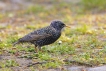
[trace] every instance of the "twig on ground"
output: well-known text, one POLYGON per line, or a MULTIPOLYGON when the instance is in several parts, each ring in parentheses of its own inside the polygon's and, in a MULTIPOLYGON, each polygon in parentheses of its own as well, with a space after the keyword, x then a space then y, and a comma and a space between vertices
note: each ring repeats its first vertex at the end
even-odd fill
POLYGON ((48 62, 35 62, 37 63, 32 63, 26 66, 28 67, 38 64, 44 64, 48 62))
POLYGON ((91 64, 85 63, 72 60, 66 60, 68 59, 62 61, 72 63, 74 63, 74 64, 86 66, 90 67, 94 66, 91 64))

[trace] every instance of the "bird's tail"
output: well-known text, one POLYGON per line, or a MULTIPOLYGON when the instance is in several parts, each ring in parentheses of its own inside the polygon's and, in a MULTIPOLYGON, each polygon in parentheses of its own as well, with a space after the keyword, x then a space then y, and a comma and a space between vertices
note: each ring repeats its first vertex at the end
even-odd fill
POLYGON ((14 47, 15 45, 21 43, 18 41, 14 43, 13 44, 14 47))

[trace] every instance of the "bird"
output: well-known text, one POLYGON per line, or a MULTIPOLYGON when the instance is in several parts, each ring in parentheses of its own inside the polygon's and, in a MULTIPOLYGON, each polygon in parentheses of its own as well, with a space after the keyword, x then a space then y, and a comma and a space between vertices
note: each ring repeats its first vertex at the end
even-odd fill
POLYGON ((53 43, 57 40, 58 40, 61 35, 63 27, 64 29, 64 27, 68 27, 70 26, 66 26, 63 22, 58 20, 55 20, 51 22, 49 26, 39 29, 35 30, 32 32, 26 35, 21 38, 20 38, 12 45, 15 46, 17 44, 21 43, 25 43, 25 42, 29 43, 34 44, 35 48, 35 50, 36 52, 41 51, 42 51, 41 48, 43 46, 48 45, 53 43))

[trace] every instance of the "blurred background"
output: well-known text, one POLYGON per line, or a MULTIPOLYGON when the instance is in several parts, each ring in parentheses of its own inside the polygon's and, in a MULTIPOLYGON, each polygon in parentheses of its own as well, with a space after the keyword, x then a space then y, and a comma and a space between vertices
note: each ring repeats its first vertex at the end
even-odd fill
POLYGON ((35 23, 44 21, 46 22, 48 21, 50 22, 52 20, 59 19, 67 23, 74 23, 76 20, 73 21, 73 18, 76 18, 74 17, 82 14, 104 14, 106 10, 106 1, 104 0, 0 0, 0 22, 5 22, 3 21, 7 22, 12 23, 14 22, 19 24, 21 21, 21 23, 25 23, 26 21, 26 23, 32 20, 34 20, 37 22, 35 23))

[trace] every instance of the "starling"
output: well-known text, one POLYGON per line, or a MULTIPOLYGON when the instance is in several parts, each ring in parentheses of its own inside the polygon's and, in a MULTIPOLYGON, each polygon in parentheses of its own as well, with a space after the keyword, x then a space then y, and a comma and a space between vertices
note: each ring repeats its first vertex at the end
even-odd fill
POLYGON ((36 30, 30 33, 19 39, 17 39, 19 40, 12 45, 15 46, 17 44, 26 42, 31 43, 35 45, 35 49, 37 53, 39 48, 40 51, 41 49, 41 47, 45 45, 48 45, 55 42, 61 35, 61 33, 62 29, 66 26, 63 22, 59 21, 52 21, 50 25, 46 27, 36 30))

